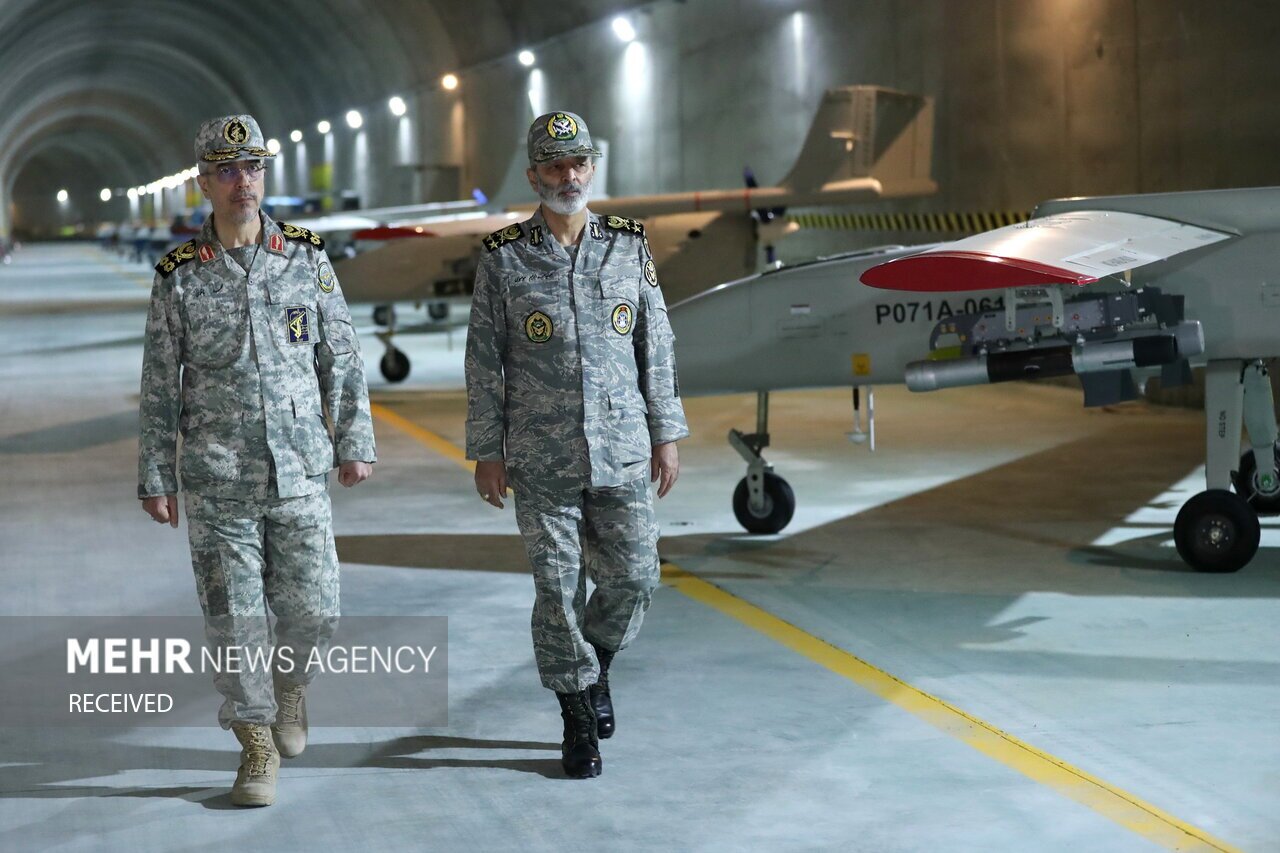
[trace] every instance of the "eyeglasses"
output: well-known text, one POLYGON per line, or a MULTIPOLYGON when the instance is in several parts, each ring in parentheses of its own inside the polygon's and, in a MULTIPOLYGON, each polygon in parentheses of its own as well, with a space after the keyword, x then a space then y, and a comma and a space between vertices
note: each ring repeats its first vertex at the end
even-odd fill
POLYGON ((222 183, 232 183, 237 182, 242 174, 246 176, 252 181, 262 178, 267 167, 260 159, 236 164, 220 164, 204 172, 204 174, 215 177, 222 183))

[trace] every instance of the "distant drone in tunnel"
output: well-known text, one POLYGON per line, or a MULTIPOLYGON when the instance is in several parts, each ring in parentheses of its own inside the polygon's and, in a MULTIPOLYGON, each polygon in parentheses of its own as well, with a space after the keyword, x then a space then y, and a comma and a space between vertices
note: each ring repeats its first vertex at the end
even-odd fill
MULTIPOLYGON (((760 188, 749 172, 743 188, 595 199, 589 205, 594 212, 642 219, 668 302, 682 299, 729 278, 752 273, 759 268, 759 246, 770 247, 798 228, 779 214, 789 207, 833 205, 930 194, 937 190, 930 175, 934 104, 929 98, 872 86, 849 86, 826 91, 795 164, 778 186, 760 188)), ((411 370, 408 357, 391 342, 397 332, 393 303, 427 303, 436 322, 447 316, 447 302, 469 300, 482 236, 517 224, 532 211, 484 215, 469 201, 453 212, 437 204, 422 208, 343 213, 294 221, 329 238, 339 232, 370 248, 335 265, 348 301, 378 305, 375 322, 386 327, 379 335, 387 347, 379 366, 389 382, 403 381, 411 370)))

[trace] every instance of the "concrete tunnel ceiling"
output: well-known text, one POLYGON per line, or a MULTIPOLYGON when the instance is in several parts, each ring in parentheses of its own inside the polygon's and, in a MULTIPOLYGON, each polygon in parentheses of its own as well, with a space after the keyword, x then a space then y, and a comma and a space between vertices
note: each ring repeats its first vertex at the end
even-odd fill
POLYGON ((434 88, 441 74, 484 63, 643 2, 575 0, 559 3, 553 16, 518 0, 277 0, 271 3, 230 2, 214 5, 185 0, 115 0, 109 4, 78 0, 10 0, 0 6, 0 124, 0 198, 11 199, 23 170, 22 191, 53 192, 62 175, 74 175, 91 164, 103 174, 84 178, 100 186, 133 186, 191 165, 190 140, 200 120, 241 110, 257 116, 269 137, 338 117, 349 108, 384 102, 390 95, 434 88))

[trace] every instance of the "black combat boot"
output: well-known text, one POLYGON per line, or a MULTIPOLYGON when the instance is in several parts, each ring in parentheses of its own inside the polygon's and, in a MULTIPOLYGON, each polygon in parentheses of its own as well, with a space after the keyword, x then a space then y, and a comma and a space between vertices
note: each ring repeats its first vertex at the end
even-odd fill
POLYGON ((561 706, 561 712, 564 723, 564 738, 562 746, 562 765, 566 774, 572 778, 592 778, 602 774, 602 762, 598 747, 596 720, 588 692, 584 690, 576 693, 556 693, 561 706))
POLYGON ((615 720, 608 679, 608 671, 615 652, 606 650, 593 644, 599 663, 600 674, 596 683, 588 688, 592 705, 596 716, 598 735, 603 740, 611 737, 615 730, 615 720))

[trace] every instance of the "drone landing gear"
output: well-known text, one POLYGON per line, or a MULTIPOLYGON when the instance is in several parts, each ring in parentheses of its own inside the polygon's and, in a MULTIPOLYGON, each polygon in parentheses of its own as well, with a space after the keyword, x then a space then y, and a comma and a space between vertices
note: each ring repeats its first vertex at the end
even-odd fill
POLYGON ((796 503, 794 493, 787 481, 773 473, 773 468, 763 459, 762 450, 769 445, 768 422, 768 392, 764 391, 757 394, 757 430, 751 434, 744 434, 735 429, 729 431, 728 441, 747 463, 747 475, 738 483, 733 496, 733 507, 736 518, 745 530, 754 534, 774 534, 785 528, 793 517, 796 503))
POLYGON ((1259 515, 1280 514, 1280 477, 1277 472, 1277 432, 1273 396, 1267 370, 1261 361, 1214 360, 1207 366, 1205 407, 1207 428, 1206 481, 1207 489, 1185 502, 1175 521, 1175 544, 1182 559, 1198 571, 1221 573, 1238 571, 1254 557, 1260 544, 1259 515), (1251 450, 1238 457, 1242 424, 1247 429, 1251 450))

